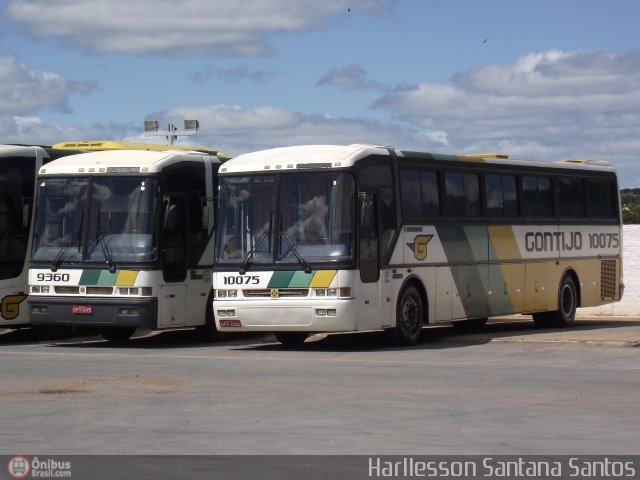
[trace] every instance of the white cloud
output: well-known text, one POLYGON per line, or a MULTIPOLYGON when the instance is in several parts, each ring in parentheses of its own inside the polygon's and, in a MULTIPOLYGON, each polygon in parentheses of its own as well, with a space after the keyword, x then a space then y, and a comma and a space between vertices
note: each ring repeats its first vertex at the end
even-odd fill
POLYGON ((317 82, 316 85, 329 85, 348 90, 364 90, 375 89, 384 91, 387 88, 381 83, 369 78, 363 67, 357 64, 351 64, 346 67, 332 70, 317 82))
POLYGON ((132 126, 98 124, 88 127, 82 127, 71 125, 61 125, 44 121, 40 116, 22 116, 0 115, 0 137, 3 143, 9 144, 14 143, 40 145, 49 145, 64 141, 73 141, 123 138, 136 130, 132 126))
POLYGON ((459 152, 500 151, 516 157, 555 160, 570 158, 592 158, 612 161, 623 172, 622 181, 629 185, 640 185, 640 171, 636 168, 640 135, 640 51, 621 53, 596 51, 590 52, 550 52, 526 55, 509 65, 493 65, 453 76, 450 84, 421 83, 410 87, 398 88, 382 96, 373 106, 392 112, 395 117, 423 128, 444 132, 451 148, 459 152))
POLYGON ((94 88, 93 84, 86 82, 68 82, 61 76, 56 73, 29 68, 12 55, 0 56, 0 115, 21 115, 33 113, 42 109, 48 109, 66 112, 70 110, 67 95, 71 93, 79 93, 84 94, 88 93, 94 88))
POLYGON ((274 53, 268 37, 274 33, 305 31, 320 28, 346 15, 349 7, 353 13, 379 13, 392 9, 385 0, 252 0, 234 1, 224 0, 143 0, 132 2, 116 0, 58 1, 42 0, 10 0, 6 10, 8 17, 22 26, 34 37, 58 37, 83 49, 102 53, 183 55, 203 53, 224 56, 265 56, 274 53))
POLYGON ((228 84, 234 84, 241 81, 247 81, 253 83, 263 83, 275 73, 251 69, 245 66, 230 68, 223 68, 212 66, 211 66, 192 72, 190 76, 193 82, 199 84, 204 84, 214 77, 228 84))

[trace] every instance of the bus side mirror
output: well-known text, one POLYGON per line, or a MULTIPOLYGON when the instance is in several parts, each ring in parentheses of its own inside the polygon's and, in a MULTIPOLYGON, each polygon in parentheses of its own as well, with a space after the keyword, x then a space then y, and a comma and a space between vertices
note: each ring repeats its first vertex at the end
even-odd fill
POLYGON ((164 215, 164 230, 174 230, 176 222, 176 210, 175 205, 171 205, 171 200, 169 196, 165 196, 163 199, 163 203, 165 208, 164 215))
POLYGON ((22 224, 23 228, 28 228, 30 224, 30 217, 31 207, 33 203, 33 198, 28 198, 22 197, 22 224))
POLYGON ((203 230, 208 230, 209 228, 209 207, 208 205, 207 198, 203 197, 201 200, 201 210, 202 214, 201 221, 201 225, 203 230))

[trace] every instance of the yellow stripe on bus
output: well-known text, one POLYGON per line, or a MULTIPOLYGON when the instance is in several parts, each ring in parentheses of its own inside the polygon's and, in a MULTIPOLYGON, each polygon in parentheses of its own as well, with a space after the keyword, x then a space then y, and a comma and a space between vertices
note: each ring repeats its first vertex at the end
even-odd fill
POLYGON ((309 285, 310 288, 328 288, 330 285, 338 270, 322 270, 316 272, 311 281, 309 285))
POLYGON ((139 271, 121 270, 118 274, 116 279, 115 286, 133 286, 137 278, 139 271))

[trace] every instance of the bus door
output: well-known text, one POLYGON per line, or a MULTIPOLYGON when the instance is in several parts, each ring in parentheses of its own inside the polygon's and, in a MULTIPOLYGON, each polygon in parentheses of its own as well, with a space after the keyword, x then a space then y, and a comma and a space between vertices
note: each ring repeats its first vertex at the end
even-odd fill
POLYGON ((356 326, 356 330, 378 329, 388 322, 390 302, 385 300, 390 296, 390 272, 381 272, 380 211, 378 194, 362 192, 359 199, 359 243, 358 247, 360 280, 360 290, 358 297, 359 305, 356 326))
POLYGON ((173 193, 165 197, 164 228, 162 244, 162 269, 163 281, 161 285, 158 300, 158 327, 165 327, 185 324, 186 312, 187 244, 188 240, 187 221, 187 195, 180 193, 173 193))

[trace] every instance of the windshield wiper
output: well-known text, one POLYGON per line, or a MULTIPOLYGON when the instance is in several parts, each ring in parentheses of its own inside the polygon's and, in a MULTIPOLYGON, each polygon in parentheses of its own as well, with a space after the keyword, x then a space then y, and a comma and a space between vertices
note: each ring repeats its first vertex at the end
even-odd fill
POLYGON ((106 261, 109 266, 109 273, 116 273, 116 267, 108 248, 105 238, 108 233, 105 229, 102 228, 100 219, 101 213, 99 209, 98 211, 97 217, 96 234, 97 236, 96 241, 100 246, 106 261))
POLYGON ((239 271, 240 275, 244 275, 251 264, 251 260, 255 254, 262 245, 266 239, 271 239, 271 225, 268 230, 264 231, 257 241, 252 249, 247 253, 242 262, 239 271))
POLYGON ((56 272, 60 265, 65 255, 68 250, 72 245, 71 244, 76 240, 78 240, 78 251, 80 252, 81 245, 82 241, 83 221, 84 217, 84 212, 81 213, 80 225, 79 229, 73 234, 68 245, 62 247, 54 259, 50 268, 52 272, 56 272))
POLYGON ((306 260, 302 256, 297 249, 296 246, 285 232, 281 232, 280 235, 281 237, 289 247, 291 251, 297 260, 303 268, 305 273, 310 274, 312 270, 310 266, 306 260))
POLYGON ((109 266, 109 273, 116 273, 116 267, 111 254, 109 250, 109 247, 105 239, 107 232, 100 234, 96 240, 100 246, 106 261, 109 266))

